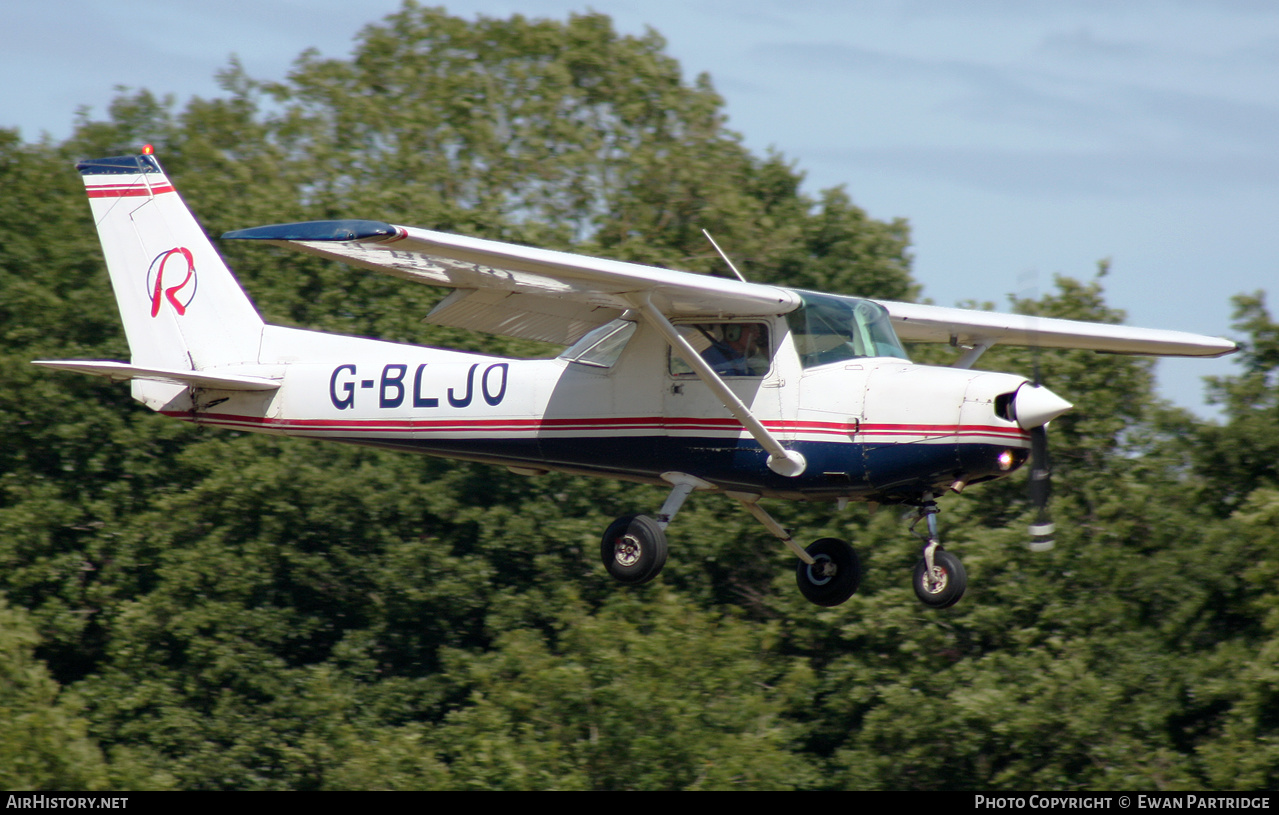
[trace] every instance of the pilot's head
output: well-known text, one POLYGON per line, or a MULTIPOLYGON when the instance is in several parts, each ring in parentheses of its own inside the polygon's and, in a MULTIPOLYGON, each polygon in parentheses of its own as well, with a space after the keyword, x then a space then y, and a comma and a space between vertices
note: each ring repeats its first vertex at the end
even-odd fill
POLYGON ((751 323, 734 323, 725 325, 723 334, 725 342, 735 349, 744 351, 757 343, 759 332, 759 325, 751 323))

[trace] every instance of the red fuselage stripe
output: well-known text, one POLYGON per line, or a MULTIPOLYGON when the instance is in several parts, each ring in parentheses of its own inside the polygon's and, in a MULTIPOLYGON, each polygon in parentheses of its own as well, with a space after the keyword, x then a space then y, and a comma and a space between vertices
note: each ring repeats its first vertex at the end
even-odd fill
MULTIPOLYGON (((725 431, 742 430, 741 425, 731 419, 670 418, 650 417, 558 419, 416 419, 394 420, 372 419, 279 419, 228 414, 207 414, 193 418, 204 423, 246 425, 282 430, 393 432, 456 432, 583 431, 690 430, 725 431)), ((837 435, 846 437, 909 436, 943 437, 948 436, 992 436, 1024 441, 1029 435, 1018 428, 983 425, 860 424, 772 421, 764 423, 773 432, 837 435)), ((176 418, 193 419, 187 412, 165 412, 176 418)))

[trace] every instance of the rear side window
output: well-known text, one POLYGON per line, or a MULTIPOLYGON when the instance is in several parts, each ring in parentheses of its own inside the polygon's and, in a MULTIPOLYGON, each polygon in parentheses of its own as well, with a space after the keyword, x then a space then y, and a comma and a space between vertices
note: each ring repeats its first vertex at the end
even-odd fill
POLYGON ((562 353, 560 357, 569 361, 600 368, 610 368, 614 365, 634 333, 637 323, 628 320, 616 319, 589 332, 562 353))

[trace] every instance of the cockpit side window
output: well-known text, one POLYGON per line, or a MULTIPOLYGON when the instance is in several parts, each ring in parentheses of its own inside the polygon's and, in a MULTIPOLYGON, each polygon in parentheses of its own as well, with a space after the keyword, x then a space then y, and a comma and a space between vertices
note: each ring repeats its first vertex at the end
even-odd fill
MULTIPOLYGON (((722 376, 764 377, 768 374, 771 364, 771 345, 767 324, 755 322, 727 322, 721 323, 678 324, 674 327, 684 337, 715 372, 722 376)), ((694 370, 671 349, 669 360, 669 372, 675 376, 694 376, 694 370)))
POLYGON ((872 357, 908 358, 892 327, 887 310, 872 301, 801 291, 803 305, 787 315, 788 325, 802 366, 806 368, 854 359, 872 357))
POLYGON ((616 319, 606 324, 598 327, 589 332, 559 355, 562 359, 598 368, 611 368, 617 361, 636 329, 636 323, 628 320, 616 319))

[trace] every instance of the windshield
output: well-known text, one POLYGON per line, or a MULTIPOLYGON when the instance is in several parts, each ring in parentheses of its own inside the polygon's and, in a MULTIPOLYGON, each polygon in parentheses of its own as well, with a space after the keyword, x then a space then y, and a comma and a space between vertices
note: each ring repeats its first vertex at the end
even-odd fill
POLYGON ((809 292, 799 292, 803 301, 801 307, 786 315, 792 338, 804 368, 859 358, 880 357, 908 358, 892 327, 887 310, 874 302, 855 298, 809 292))

